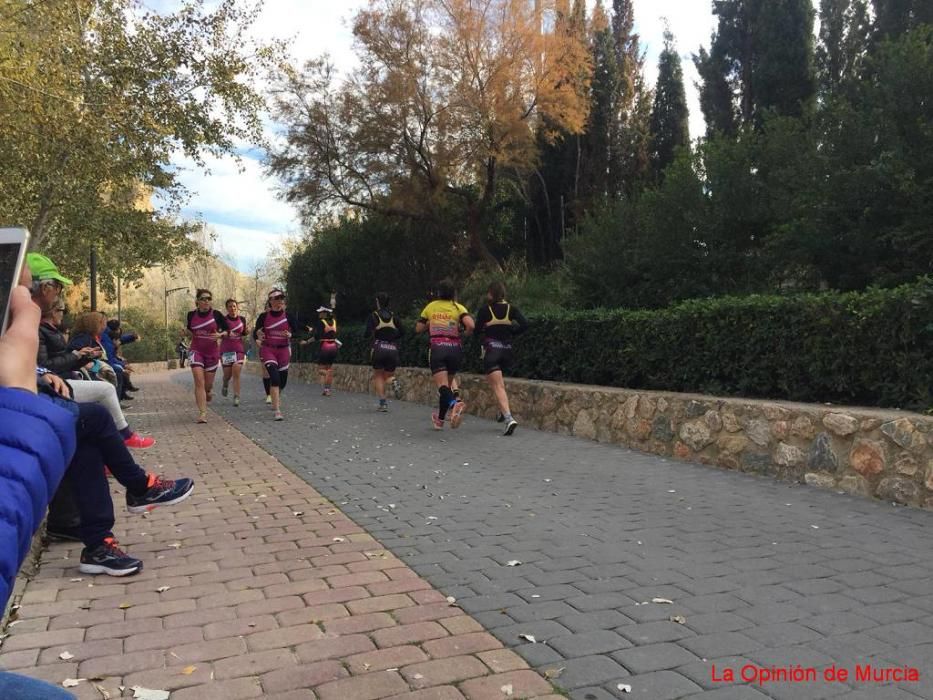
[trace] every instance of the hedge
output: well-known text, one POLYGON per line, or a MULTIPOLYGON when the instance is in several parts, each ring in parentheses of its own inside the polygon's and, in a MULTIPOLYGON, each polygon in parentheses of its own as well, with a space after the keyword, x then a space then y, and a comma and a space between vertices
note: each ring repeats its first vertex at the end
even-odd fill
MULTIPOLYGON (((924 410, 931 406, 930 378, 933 374, 933 280, 926 279, 893 289, 873 289, 863 292, 702 299, 652 311, 606 310, 544 315, 530 318, 531 329, 515 341, 516 364, 510 376, 620 387, 800 401, 843 403, 924 410)), ((340 363, 367 364, 370 349, 361 326, 342 326, 340 363)), ((401 348, 403 366, 427 366, 427 339, 413 335, 414 322, 408 322, 401 348)), ((466 371, 481 371, 477 340, 470 338, 466 345, 466 371)), ((299 359, 311 359, 306 350, 299 359)))

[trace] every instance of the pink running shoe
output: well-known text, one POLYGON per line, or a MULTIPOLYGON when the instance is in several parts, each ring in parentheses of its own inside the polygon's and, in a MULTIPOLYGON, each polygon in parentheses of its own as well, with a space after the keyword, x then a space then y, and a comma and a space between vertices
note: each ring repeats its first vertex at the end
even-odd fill
POLYGON ((143 449, 149 448, 155 444, 155 439, 151 437, 145 437, 141 436, 137 433, 133 433, 130 437, 125 440, 124 443, 128 448, 143 449))

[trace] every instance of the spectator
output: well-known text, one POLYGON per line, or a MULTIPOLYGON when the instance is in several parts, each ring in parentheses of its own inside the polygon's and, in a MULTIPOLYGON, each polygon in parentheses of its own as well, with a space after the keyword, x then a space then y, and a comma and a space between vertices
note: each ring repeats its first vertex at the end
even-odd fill
POLYGON ((107 322, 107 334, 113 342, 114 348, 114 354, 123 368, 124 376, 124 385, 125 391, 130 391, 135 392, 139 390, 131 381, 132 369, 120 350, 122 346, 135 342, 141 339, 137 333, 123 333, 120 319, 112 319, 107 322))
POLYGON ((180 368, 185 368, 185 362, 188 356, 189 349, 184 335, 182 335, 175 349, 179 359, 180 368))
MULTIPOLYGON (((72 398, 79 403, 90 402, 100 403, 109 411, 117 428, 129 448, 149 448, 156 442, 153 438, 141 436, 130 428, 118 400, 115 388, 108 382, 85 381, 82 374, 76 374, 77 370, 88 365, 101 356, 101 349, 88 347, 72 350, 67 349, 67 343, 59 327, 64 308, 61 302, 57 302, 44 314, 39 330, 39 348, 37 365, 53 372, 59 376, 70 381, 72 398)), ((37 301, 41 305, 42 301, 41 296, 37 301)))
POLYGON ((110 363, 111 359, 101 341, 106 325, 104 316, 100 312, 93 311, 78 315, 73 328, 68 348, 72 350, 88 347, 100 350, 101 354, 99 359, 95 361, 89 372, 93 379, 104 379, 113 383, 116 388, 120 400, 125 400, 126 396, 122 389, 120 375, 110 363))

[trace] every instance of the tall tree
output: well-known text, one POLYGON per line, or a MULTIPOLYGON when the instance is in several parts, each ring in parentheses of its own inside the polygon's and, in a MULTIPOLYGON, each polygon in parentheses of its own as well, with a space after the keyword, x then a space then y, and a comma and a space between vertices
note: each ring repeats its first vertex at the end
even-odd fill
POLYGON ((871 20, 868 10, 868 0, 821 0, 819 10, 820 27, 819 32, 819 41, 816 52, 816 66, 819 90, 824 99, 834 97, 861 77, 864 63, 868 53, 871 30, 871 20))
POLYGON ((278 48, 258 45, 247 37, 260 7, 242 10, 235 0, 214 3, 192 0, 173 13, 155 15, 133 0, 77 0, 67 2, 0 1, 0 93, 0 219, 24 223, 31 228, 35 247, 54 248, 72 273, 83 273, 89 245, 97 245, 102 267, 130 279, 151 262, 166 262, 192 251, 187 228, 145 206, 154 191, 171 215, 186 196, 170 160, 178 152, 199 164, 205 154, 232 154, 241 141, 260 142, 263 100, 254 84, 261 71, 273 64, 278 48))
POLYGON ((634 0, 613 0, 613 11, 612 24, 617 79, 614 92, 613 117, 611 136, 609 191, 614 195, 631 194, 643 185, 650 168, 649 158, 651 94, 644 77, 644 53, 641 48, 639 35, 634 31, 634 0))
POLYGON ((718 38, 718 33, 714 33, 710 51, 701 46, 698 53, 694 55, 693 60, 700 78, 700 105, 707 127, 707 138, 719 134, 731 136, 736 133, 738 122, 732 86, 729 80, 729 68, 722 43, 718 38))
POLYGON ((581 177, 581 198, 586 203, 605 197, 609 191, 610 164, 612 149, 612 137, 614 133, 614 118, 615 92, 618 81, 615 47, 609 20, 601 1, 597 0, 591 19, 591 37, 590 41, 593 71, 591 87, 589 116, 583 139, 584 167, 581 177))
POLYGON ((551 140, 559 129, 575 134, 584 127, 587 109, 586 88, 577 81, 588 61, 587 48, 566 34, 542 30, 542 13, 555 7, 552 0, 531 4, 512 0, 376 0, 356 15, 354 28, 360 65, 348 80, 338 85, 332 67, 322 60, 309 62, 302 71, 291 70, 277 90, 276 115, 286 127, 286 144, 270 155, 270 171, 282 179, 286 198, 299 204, 306 219, 312 221, 330 205, 350 206, 404 217, 434 219, 452 215, 463 229, 477 258, 499 265, 487 244, 502 179, 525 182, 538 158, 538 133, 551 140))
POLYGON ((669 28, 664 31, 664 48, 659 57, 659 66, 651 118, 652 164, 656 178, 660 179, 668 165, 673 162, 676 149, 689 147, 689 113, 686 99, 681 61, 674 42, 674 37, 669 28))
POLYGON ((717 123, 728 127, 727 111, 724 104, 725 95, 731 93, 737 101, 736 110, 740 124, 761 127, 766 113, 775 113, 784 116, 799 116, 814 95, 815 85, 813 63, 813 30, 814 14, 811 0, 716 0, 713 5, 718 22, 709 52, 702 51, 695 60, 703 81, 702 98, 717 123))

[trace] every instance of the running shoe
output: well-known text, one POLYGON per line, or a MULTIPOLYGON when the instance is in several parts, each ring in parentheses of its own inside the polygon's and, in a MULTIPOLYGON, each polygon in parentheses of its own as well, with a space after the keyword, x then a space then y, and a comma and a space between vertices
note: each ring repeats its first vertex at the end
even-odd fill
POLYGON ((511 436, 514 432, 518 425, 517 421, 513 419, 508 422, 504 432, 504 436, 511 436))
POLYGON ((495 417, 496 422, 500 423, 504 422, 505 418, 503 413, 497 411, 496 418, 495 417))
POLYGON ((391 386, 394 396, 396 400, 402 400, 402 387, 399 381, 395 376, 391 381, 391 386))
POLYGON ((140 495, 135 496, 127 492, 126 497, 127 509, 130 513, 137 514, 148 512, 159 506, 177 504, 187 499, 193 491, 194 483, 192 479, 186 478, 175 480, 164 479, 153 474, 149 474, 149 478, 147 491, 140 495))
POLYGON ((207 421, 207 416, 206 412, 201 412, 198 417, 196 421, 199 424, 205 424, 209 421, 207 421))
POLYGON ((276 421, 280 421, 284 420, 284 417, 281 411, 275 411, 274 416, 274 420, 276 421))
POLYGON ((92 549, 84 548, 81 554, 79 568, 82 573, 89 574, 106 574, 112 576, 125 576, 134 574, 143 569, 143 562, 130 556, 120 549, 115 538, 109 537, 100 545, 92 549))
POLYGON ((322 393, 323 396, 331 396, 331 389, 329 388, 325 388, 322 393))
POLYGON ((240 404, 240 397, 236 395, 234 397, 233 403, 234 407, 238 407, 240 404))
POLYGON ((431 417, 433 429, 438 431, 443 430, 444 425, 444 421, 440 419, 437 411, 433 412, 431 417))
POLYGON ((388 412, 388 407, 387 403, 381 402, 380 402, 378 406, 378 411, 383 412, 388 412))
POLYGON ((265 403, 271 405, 272 403, 271 395, 266 394, 265 403))
POLYGON ((227 397, 228 395, 228 385, 225 381, 222 386, 221 393, 223 397, 227 397))
POLYGON ((456 429, 459 428, 462 422, 465 409, 465 404, 461 399, 453 403, 450 409, 450 424, 452 429, 456 429))
POLYGON ((144 437, 134 432, 131 436, 124 441, 124 443, 128 448, 143 449, 149 448, 155 444, 155 439, 151 437, 144 437))

